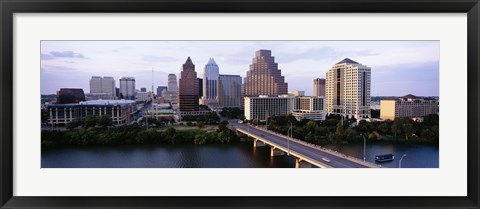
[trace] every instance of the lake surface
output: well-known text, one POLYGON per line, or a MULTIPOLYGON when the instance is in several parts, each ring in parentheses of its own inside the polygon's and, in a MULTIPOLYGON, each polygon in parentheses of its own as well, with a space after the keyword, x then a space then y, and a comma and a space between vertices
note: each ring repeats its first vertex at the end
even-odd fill
MULTIPOLYGON (((42 152, 42 157, 41 162, 42 168, 295 168, 295 158, 288 156, 280 156, 270 157, 270 148, 267 146, 254 148, 252 141, 225 145, 141 145, 109 146, 69 148, 55 149, 42 152)), ((383 154, 390 153, 395 155, 395 161, 382 163, 381 165, 387 167, 398 167, 399 159, 404 154, 408 154, 402 161, 402 167, 407 168, 438 168, 439 164, 439 152, 437 146, 417 145, 410 145, 397 143, 386 142, 373 144, 367 143, 366 156, 367 161, 374 162, 374 156, 378 154, 383 154)), ((363 159, 363 143, 350 144, 330 145, 325 146, 351 156, 363 159)))
MULTIPOLYGON (((384 154, 394 154, 394 160, 388 162, 376 163, 385 167, 394 168, 399 168, 399 161, 404 154, 406 154, 401 163, 402 168, 439 168, 439 150, 438 146, 418 144, 408 144, 401 142, 378 142, 372 143, 367 142, 365 148, 366 161, 375 162, 375 155, 384 154)), ((361 159, 363 159, 364 148, 363 143, 351 143, 349 144, 326 145, 327 148, 361 159)))

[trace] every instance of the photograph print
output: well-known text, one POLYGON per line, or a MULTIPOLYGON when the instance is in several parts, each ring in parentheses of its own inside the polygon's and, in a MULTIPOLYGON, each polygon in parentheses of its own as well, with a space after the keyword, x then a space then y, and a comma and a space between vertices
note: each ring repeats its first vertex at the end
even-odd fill
POLYGON ((439 168, 439 76, 440 42, 435 40, 427 41, 299 41, 295 40, 275 41, 140 41, 69 41, 45 40, 40 42, 41 102, 41 167, 46 169, 57 168, 374 168, 378 169, 425 168, 439 168))

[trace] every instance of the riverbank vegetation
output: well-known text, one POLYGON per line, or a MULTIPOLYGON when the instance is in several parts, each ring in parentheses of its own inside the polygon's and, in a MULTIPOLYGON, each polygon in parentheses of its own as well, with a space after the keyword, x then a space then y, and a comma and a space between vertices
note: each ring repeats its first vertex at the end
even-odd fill
POLYGON ((137 124, 120 126, 119 127, 109 126, 103 126, 97 125, 79 129, 71 129, 64 131, 58 131, 42 130, 41 137, 42 149, 73 146, 114 145, 152 144, 209 144, 218 143, 223 144, 236 142, 240 140, 233 131, 227 128, 228 122, 224 120, 214 127, 208 126, 199 127, 200 124, 195 126, 189 126, 189 128, 183 128, 182 125, 176 126, 171 126, 164 128, 155 127, 146 129, 137 124))
MULTIPOLYGON (((417 122, 407 118, 398 118, 393 121, 388 120, 376 122, 369 122, 362 120, 357 123, 355 119, 347 119, 343 120, 338 116, 332 115, 327 117, 326 121, 320 121, 306 120, 298 121, 292 116, 284 115, 286 116, 271 116, 268 120, 268 129, 286 135, 291 135, 295 138, 316 144, 346 143, 353 142, 363 141, 364 139, 372 141, 401 141, 415 143, 421 143, 438 144, 439 140, 439 120, 438 115, 431 115, 425 116, 423 122, 417 122)), ((261 123, 258 121, 249 121, 254 124, 261 123)))
POLYGON ((225 107, 225 109, 224 107, 220 113, 219 113, 222 117, 226 117, 230 119, 241 119, 241 120, 245 119, 244 114, 244 110, 239 109, 241 108, 235 107, 231 108, 225 107))

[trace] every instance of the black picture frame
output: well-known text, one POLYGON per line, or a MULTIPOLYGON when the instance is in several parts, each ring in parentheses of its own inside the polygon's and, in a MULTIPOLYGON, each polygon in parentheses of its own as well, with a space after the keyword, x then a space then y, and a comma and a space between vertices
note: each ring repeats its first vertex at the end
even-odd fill
POLYGON ((1 158, 0 171, 0 208, 139 208, 466 208, 479 208, 479 132, 478 123, 479 113, 478 109, 479 93, 479 63, 480 57, 479 48, 479 31, 480 7, 479 0, 411 0, 407 1, 397 0, 271 0, 160 0, 70 0, 0 0, 1 22, 0 42, 1 50, 0 60, 1 66, 0 83, 0 116, 1 120, 0 133, 0 154, 1 158), (223 13, 278 13, 282 12, 293 13, 452 13, 468 13, 468 24, 468 148, 467 152, 468 156, 468 195, 464 197, 321 197, 160 197, 29 197, 13 196, 13 153, 12 149, 13 139, 13 97, 13 17, 14 13, 158 13, 200 13, 204 12, 223 13))

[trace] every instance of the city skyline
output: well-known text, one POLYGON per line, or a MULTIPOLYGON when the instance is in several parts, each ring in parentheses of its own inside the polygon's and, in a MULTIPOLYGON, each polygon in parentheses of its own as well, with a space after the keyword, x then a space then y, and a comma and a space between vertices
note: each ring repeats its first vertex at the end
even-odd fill
MULTIPOLYGON (((256 51, 262 49, 271 50, 276 62, 289 87, 288 91, 297 90, 305 91, 306 95, 313 95, 313 78, 325 78, 325 74, 331 66, 347 57, 364 64, 372 68, 372 96, 402 96, 408 94, 412 94, 420 96, 439 96, 439 41, 434 41, 42 41, 41 48, 41 94, 53 94, 61 88, 82 88, 85 92, 89 92, 89 81, 92 76, 112 76, 118 83, 120 78, 130 76, 135 78, 138 89, 145 86, 148 90, 152 84, 151 75, 151 68, 155 69, 154 86, 163 86, 167 85, 168 74, 172 73, 179 77, 181 67, 187 56, 192 57, 196 64, 203 67, 208 63, 209 58, 214 58, 220 69, 220 74, 231 74, 245 77, 256 51)), ((203 69, 197 70, 199 75, 203 75, 203 69)))

